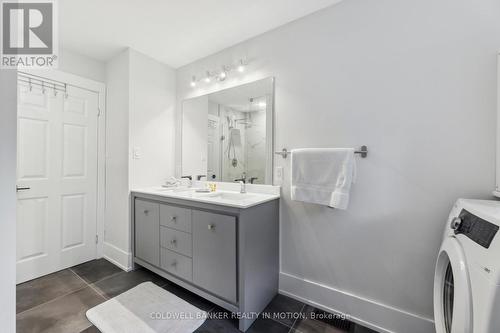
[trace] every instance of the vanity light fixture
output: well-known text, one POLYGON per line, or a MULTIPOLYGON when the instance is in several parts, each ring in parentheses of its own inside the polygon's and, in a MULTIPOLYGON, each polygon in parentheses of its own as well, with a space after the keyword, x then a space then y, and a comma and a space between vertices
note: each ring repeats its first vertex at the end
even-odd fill
POLYGON ((219 75, 219 81, 224 81, 226 79, 227 75, 227 70, 226 66, 222 66, 222 69, 219 75))
POLYGON ((245 65, 243 59, 241 59, 237 68, 238 72, 243 73, 245 70, 245 65))
POLYGON ((228 77, 231 72, 236 71, 240 73, 244 73, 249 62, 243 59, 241 59, 235 64, 225 65, 221 66, 221 70, 206 70, 204 75, 202 75, 199 79, 195 76, 192 77, 191 84, 190 82, 191 87, 196 87, 199 82, 211 83, 213 81, 224 81, 228 77))

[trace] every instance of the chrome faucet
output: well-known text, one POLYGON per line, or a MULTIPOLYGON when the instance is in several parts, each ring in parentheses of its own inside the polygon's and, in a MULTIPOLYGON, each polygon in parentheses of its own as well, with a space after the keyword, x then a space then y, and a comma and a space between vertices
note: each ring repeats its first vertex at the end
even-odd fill
POLYGON ((239 180, 240 186, 240 193, 242 194, 246 193, 246 185, 245 181, 241 180, 240 182, 239 180))
POLYGON ((235 181, 240 183, 240 193, 242 194, 246 193, 246 173, 243 173, 241 178, 239 179, 235 179, 235 181))
POLYGON ((192 176, 181 176, 181 179, 183 179, 183 178, 188 180, 187 185, 188 188, 191 188, 192 186, 192 176))

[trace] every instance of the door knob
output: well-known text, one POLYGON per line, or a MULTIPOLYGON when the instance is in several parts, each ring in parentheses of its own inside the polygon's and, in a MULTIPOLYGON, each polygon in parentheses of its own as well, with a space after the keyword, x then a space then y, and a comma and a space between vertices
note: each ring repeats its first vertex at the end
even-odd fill
POLYGON ((28 190, 30 190, 30 187, 28 187, 16 186, 16 192, 28 190))
POLYGON ((215 229, 215 225, 211 224, 208 225, 208 230, 214 230, 215 229))

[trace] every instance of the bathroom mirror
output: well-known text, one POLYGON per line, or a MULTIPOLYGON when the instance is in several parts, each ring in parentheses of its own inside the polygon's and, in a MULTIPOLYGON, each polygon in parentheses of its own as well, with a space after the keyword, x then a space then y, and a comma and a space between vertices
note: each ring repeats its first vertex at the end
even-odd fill
POLYGON ((274 83, 273 77, 260 80, 206 95, 184 100, 182 104, 182 176, 191 176, 196 179, 200 176, 205 176, 207 180, 230 182, 244 180, 248 183, 261 184, 272 184, 272 178, 274 83))

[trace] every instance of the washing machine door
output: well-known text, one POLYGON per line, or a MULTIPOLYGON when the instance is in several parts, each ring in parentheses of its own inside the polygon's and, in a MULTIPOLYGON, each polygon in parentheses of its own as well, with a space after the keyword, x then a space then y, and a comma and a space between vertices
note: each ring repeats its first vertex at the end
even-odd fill
POLYGON ((447 237, 442 244, 436 265, 434 285, 434 310, 436 333, 472 333, 472 299, 468 269, 463 250, 461 246, 455 237, 447 237))

